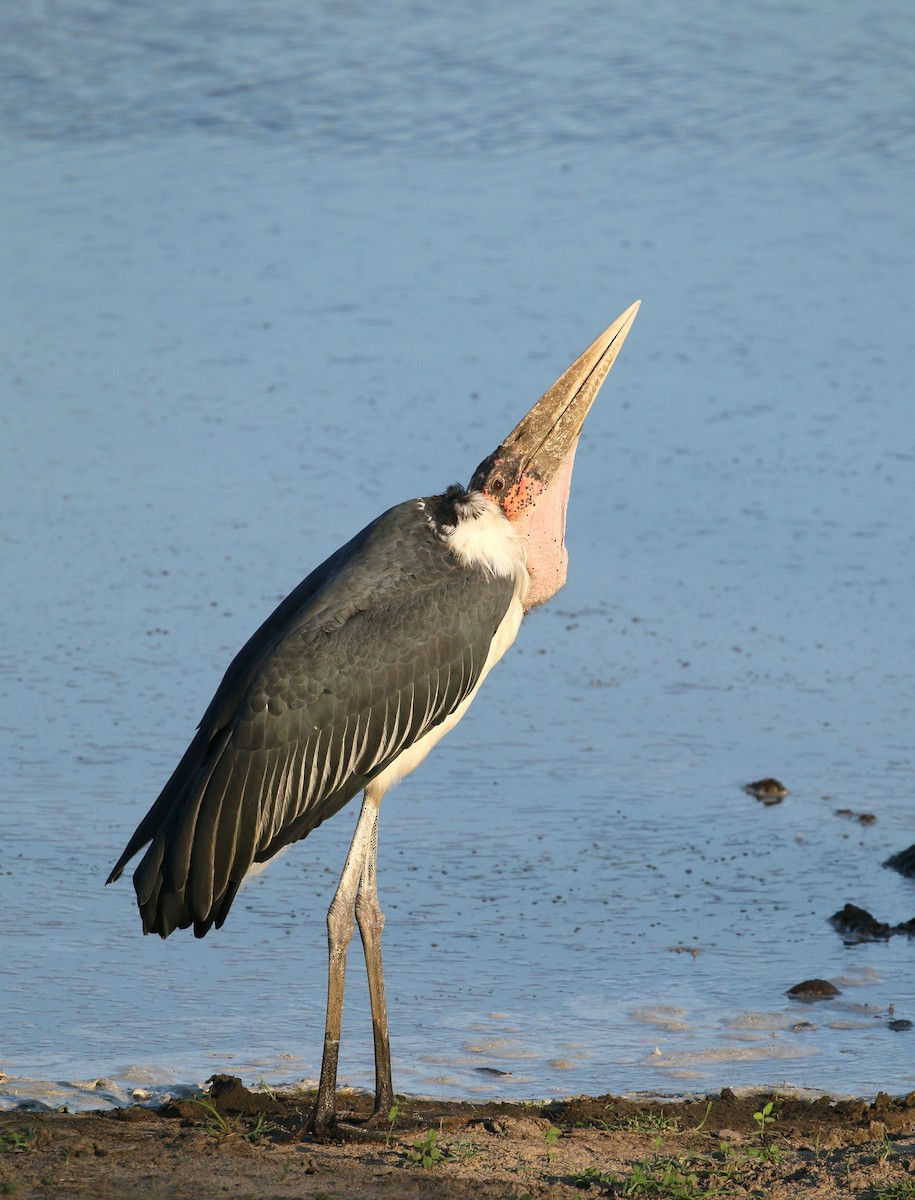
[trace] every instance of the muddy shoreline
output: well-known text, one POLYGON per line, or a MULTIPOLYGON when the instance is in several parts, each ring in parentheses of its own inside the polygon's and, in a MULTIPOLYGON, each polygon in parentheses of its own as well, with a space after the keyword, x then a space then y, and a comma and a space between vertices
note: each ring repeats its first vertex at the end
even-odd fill
POLYGON ((346 1141, 318 1143, 302 1130, 313 1094, 254 1093, 229 1077, 218 1077, 199 1099, 174 1102, 157 1110, 135 1107, 84 1113, 10 1111, 0 1114, 0 1193, 22 1197, 84 1197, 96 1200, 298 1197, 314 1200, 405 1197, 558 1200, 579 1196, 768 1197, 859 1197, 863 1200, 915 1196, 915 1092, 900 1098, 881 1093, 873 1100, 798 1099, 773 1093, 737 1096, 731 1091, 678 1102, 638 1102, 611 1096, 573 1098, 542 1104, 447 1102, 401 1098, 392 1119, 369 1130, 370 1097, 345 1092, 341 1097, 341 1114, 351 1134, 346 1141))

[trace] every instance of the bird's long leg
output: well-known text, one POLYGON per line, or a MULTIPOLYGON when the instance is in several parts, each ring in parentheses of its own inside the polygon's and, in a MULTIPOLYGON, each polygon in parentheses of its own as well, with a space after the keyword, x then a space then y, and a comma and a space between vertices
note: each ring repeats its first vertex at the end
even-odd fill
POLYGON ((381 937, 385 919, 379 905, 377 891, 377 856, 378 810, 376 806, 375 820, 356 899, 355 912, 363 945, 367 971, 373 1030, 376 1084, 374 1114, 386 1117, 394 1103, 389 1035, 381 952, 381 937))
POLYGON ((328 996, 324 1047, 319 1085, 312 1121, 314 1132, 320 1136, 332 1133, 336 1126, 336 1085, 343 1003, 347 952, 354 930, 354 906, 370 848, 377 837, 378 803, 366 795, 339 883, 327 915, 329 964, 328 969, 328 996))

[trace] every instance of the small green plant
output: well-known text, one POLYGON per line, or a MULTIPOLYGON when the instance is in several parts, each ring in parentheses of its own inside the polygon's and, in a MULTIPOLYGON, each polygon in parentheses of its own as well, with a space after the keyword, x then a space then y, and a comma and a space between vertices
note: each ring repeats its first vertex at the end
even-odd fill
POLYGON ((551 1125, 546 1131, 544 1135, 547 1147, 547 1156, 549 1165, 554 1161, 556 1144, 562 1136, 562 1132, 558 1127, 551 1125))
POLYGON ((753 1118, 756 1123, 757 1133, 760 1140, 760 1145, 748 1147, 746 1153, 748 1157, 761 1162, 767 1162, 778 1163, 781 1158, 780 1148, 767 1138, 768 1127, 777 1120, 778 1114, 773 1111, 774 1101, 770 1100, 758 1111, 753 1114, 753 1118))
POLYGON ((770 1101, 765 1104, 761 1110, 754 1113, 753 1118, 757 1125, 757 1131, 760 1136, 764 1136, 768 1126, 777 1120, 777 1114, 773 1114, 773 1101, 770 1101))
POLYGON ((646 1196, 651 1197, 668 1197, 672 1200, 691 1200, 702 1195, 697 1174, 691 1171, 685 1173, 681 1171, 679 1162, 675 1158, 656 1159, 635 1164, 629 1179, 620 1180, 617 1185, 619 1195, 626 1197, 646 1196))
POLYGON ((884 1130, 877 1144, 876 1151, 878 1158, 885 1162, 889 1160, 895 1149, 893 1141, 889 1136, 886 1130, 884 1130))
POLYGON ((190 1102, 200 1109, 204 1117, 203 1130, 209 1136, 225 1138, 238 1132, 238 1121, 232 1121, 218 1110, 209 1100, 201 1096, 193 1098, 190 1102))
POLYGON ((915 1196, 915 1181, 911 1178, 906 1178, 882 1187, 874 1193, 874 1200, 913 1200, 915 1196))
POLYGON ((712 1108, 713 1100, 709 1100, 707 1104, 706 1110, 702 1119, 695 1129, 696 1132, 702 1130, 709 1118, 712 1108))
POLYGON ((240 1136, 245 1140, 254 1143, 258 1142, 270 1132, 271 1127, 267 1121, 265 1115, 262 1113, 258 1115, 256 1123, 250 1130, 242 1131, 240 1136))
POLYGON ((22 1130, 13 1130, 0 1134, 0 1153, 19 1153, 31 1151, 34 1147, 36 1139, 36 1132, 28 1127, 22 1130))
MULTIPOLYGON (((679 1117, 658 1110, 640 1109, 627 1115, 615 1115, 609 1119, 597 1122, 598 1127, 609 1131, 616 1130, 623 1130, 647 1134, 654 1133, 675 1133, 680 1131, 679 1117)), ((708 1115, 708 1110, 702 1123, 703 1125, 708 1115)))
POLYGON ((478 1148, 472 1141, 464 1139, 452 1142, 450 1146, 450 1154, 453 1160, 473 1158, 478 1152, 478 1148))
MULTIPOLYGON (((782 1163, 782 1152, 775 1143, 766 1137, 766 1128, 778 1117, 772 1115, 772 1102, 753 1114, 759 1140, 758 1145, 750 1145, 742 1152, 737 1150, 725 1141, 718 1141, 718 1151, 711 1156, 721 1162, 730 1163, 732 1169, 740 1171, 742 1165, 746 1165, 748 1159, 752 1159, 757 1163, 782 1163)), ((820 1139, 818 1134, 814 1153, 819 1163, 820 1149, 820 1139)))
POLYGON ((776 1163, 780 1162, 781 1156, 781 1152, 778 1146, 771 1142, 765 1142, 761 1145, 748 1147, 746 1152, 747 1156, 761 1162, 769 1162, 776 1163))
POLYGON ((253 1143, 260 1141, 271 1130, 264 1114, 259 1114, 255 1125, 246 1131, 240 1118, 230 1118, 220 1112, 206 1097, 196 1097, 190 1101, 199 1108, 204 1115, 203 1131, 209 1136, 224 1139, 236 1136, 253 1143))
POLYGON ((413 1165, 428 1168, 447 1161, 452 1161, 454 1157, 450 1152, 439 1147, 437 1143, 437 1131, 430 1128, 423 1139, 417 1139, 411 1150, 407 1152, 408 1159, 413 1165))
POLYGON ((394 1127, 399 1111, 399 1103, 395 1102, 388 1111, 387 1117, 388 1127, 385 1140, 385 1150, 389 1149, 392 1136, 393 1136, 394 1127))
POLYGON ((701 1182, 698 1173, 688 1169, 690 1164, 675 1157, 656 1155, 633 1165, 629 1176, 620 1176, 591 1167, 571 1175, 571 1182, 576 1186, 584 1188, 595 1184, 607 1189, 614 1197, 642 1197, 669 1200, 696 1200, 712 1194, 701 1182))
POLYGON ((616 1178, 611 1172, 600 1171, 597 1167, 592 1166, 571 1174, 570 1180, 574 1186, 582 1188, 589 1187, 592 1183, 601 1185, 610 1188, 615 1184, 616 1178))

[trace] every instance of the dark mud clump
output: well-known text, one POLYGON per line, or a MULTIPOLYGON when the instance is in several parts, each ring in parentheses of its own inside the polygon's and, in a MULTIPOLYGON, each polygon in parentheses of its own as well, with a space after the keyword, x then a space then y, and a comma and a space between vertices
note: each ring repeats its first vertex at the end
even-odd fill
POLYGON ((753 796, 767 806, 772 806, 780 803, 789 793, 788 789, 777 779, 773 777, 766 777, 759 780, 745 784, 743 791, 753 796))
POLYGON ((830 917, 830 922, 848 943, 856 943, 870 941, 886 940, 891 936, 899 934, 915 937, 915 918, 893 925, 879 921, 867 911, 851 903, 846 903, 844 907, 830 917))
POLYGON ((884 866, 895 870, 909 878, 915 878, 915 843, 908 848, 893 855, 883 863, 884 866))
POLYGON ((789 989, 786 993, 790 998, 806 1002, 815 1002, 830 999, 841 994, 841 990, 837 986, 826 980, 815 978, 798 983, 789 989))

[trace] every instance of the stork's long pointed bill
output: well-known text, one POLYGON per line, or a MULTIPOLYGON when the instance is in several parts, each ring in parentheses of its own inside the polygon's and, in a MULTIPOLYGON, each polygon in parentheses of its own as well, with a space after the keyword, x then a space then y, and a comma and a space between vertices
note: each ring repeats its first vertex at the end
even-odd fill
POLYGON ((640 308, 637 301, 595 340, 544 395, 491 456, 479 465, 469 487, 499 506, 524 543, 528 583, 522 603, 526 609, 549 599, 562 587, 566 579, 568 556, 565 544, 566 514, 576 447, 585 420, 640 308))
POLYGON ((511 520, 519 516, 527 497, 544 491, 562 466, 570 461, 586 418, 602 385, 608 374, 631 327, 640 306, 638 300, 622 314, 585 350, 544 395, 495 451, 477 468, 470 486, 500 503, 511 520))

